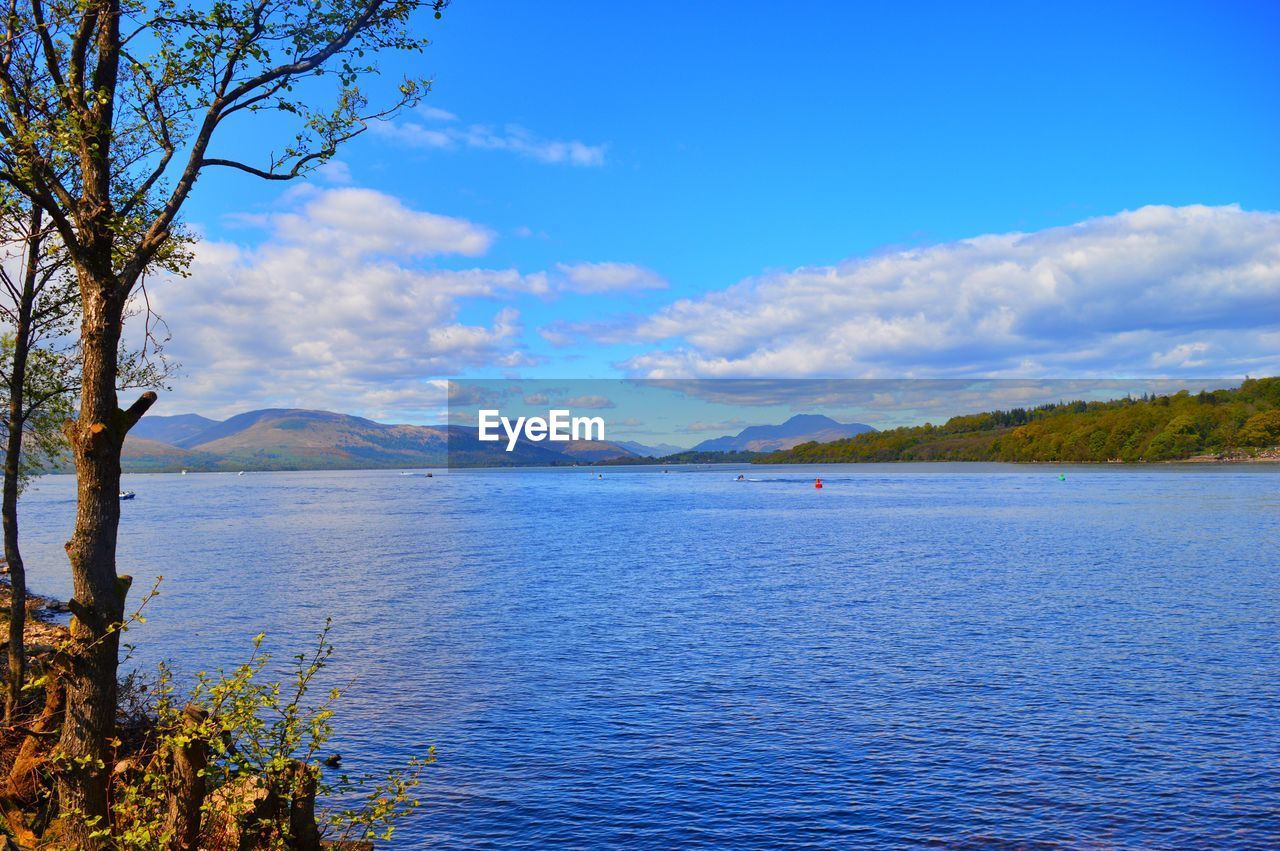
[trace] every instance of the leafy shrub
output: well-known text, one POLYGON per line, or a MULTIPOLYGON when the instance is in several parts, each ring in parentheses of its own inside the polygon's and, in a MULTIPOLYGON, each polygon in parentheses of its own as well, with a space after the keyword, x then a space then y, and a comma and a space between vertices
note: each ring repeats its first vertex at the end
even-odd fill
POLYGON ((435 760, 433 749, 379 780, 341 776, 335 781, 326 780, 315 763, 332 734, 333 706, 343 691, 329 688, 317 702, 309 699, 334 649, 328 638, 332 623, 327 622, 312 653, 295 655, 293 674, 288 684, 263 680, 271 655, 262 650, 265 634, 254 637, 251 657, 232 671, 197 675, 193 690, 183 699, 177 693, 172 670, 163 663, 149 693, 152 718, 150 739, 137 755, 119 761, 114 774, 111 836, 119 847, 134 849, 167 849, 175 846, 175 781, 184 763, 198 764, 200 848, 237 848, 282 849, 299 847, 300 834, 312 831, 329 839, 351 843, 392 838, 397 820, 419 805, 412 796, 424 768, 435 760), (359 803, 313 816, 314 800, 335 797, 359 803))

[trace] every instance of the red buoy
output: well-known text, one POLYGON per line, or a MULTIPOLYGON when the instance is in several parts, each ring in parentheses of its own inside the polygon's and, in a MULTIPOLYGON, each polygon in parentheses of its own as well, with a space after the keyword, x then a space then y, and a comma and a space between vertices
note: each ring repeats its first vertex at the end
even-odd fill
POLYGON ((823 484, 821 479, 817 478, 814 485, 815 489, 823 489, 823 484))

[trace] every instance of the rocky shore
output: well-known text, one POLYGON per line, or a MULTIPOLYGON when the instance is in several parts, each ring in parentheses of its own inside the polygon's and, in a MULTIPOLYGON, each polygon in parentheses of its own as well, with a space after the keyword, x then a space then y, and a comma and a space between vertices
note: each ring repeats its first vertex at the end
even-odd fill
MULTIPOLYGON (((27 612, 24 629, 24 640, 28 655, 39 655, 45 652, 50 652, 67 637, 69 627, 57 621, 59 615, 68 614, 70 610, 66 603, 53 598, 28 592, 26 604, 27 612)), ((4 628, 4 636, 0 639, 0 643, 6 642, 11 600, 11 589, 7 576, 0 580, 0 623, 4 628)))
POLYGON ((1250 453, 1241 452, 1198 455, 1182 459, 1178 463, 1280 463, 1280 447, 1270 448, 1250 453))

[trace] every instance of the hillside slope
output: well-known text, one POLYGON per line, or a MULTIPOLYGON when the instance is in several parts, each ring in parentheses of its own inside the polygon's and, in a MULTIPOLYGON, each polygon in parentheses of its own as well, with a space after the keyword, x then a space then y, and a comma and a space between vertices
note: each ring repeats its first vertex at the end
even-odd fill
POLYGON ((183 415, 143 417, 130 432, 130 437, 140 438, 159 443, 180 447, 187 441, 218 425, 218 421, 195 414, 181 414, 183 415))
POLYGON ((383 424, 364 418, 330 412, 295 409, 266 409, 243 413, 220 422, 193 415, 155 418, 148 428, 136 430, 126 438, 123 463, 126 472, 337 469, 363 469, 458 466, 557 465, 634 456, 629 450, 608 442, 586 441, 558 444, 519 442, 512 452, 505 452, 505 443, 479 442, 475 428, 383 424), (148 436, 170 435, 174 442, 163 442, 148 436))
POLYGON ((1085 463, 1170 461, 1199 457, 1254 457, 1280 443, 1280 378, 1246 379, 1239 388, 1102 402, 1078 402, 954 417, 941 426, 928 425, 894 429, 826 443, 805 443, 758 460, 763 463, 819 463, 939 460, 1085 463))
POLYGON ((732 436, 725 436, 704 441, 692 447, 692 452, 729 452, 733 451, 768 452, 787 449, 805 442, 824 443, 875 430, 870 426, 860 423, 844 424, 824 415, 812 414, 797 414, 781 424, 751 426, 732 436))

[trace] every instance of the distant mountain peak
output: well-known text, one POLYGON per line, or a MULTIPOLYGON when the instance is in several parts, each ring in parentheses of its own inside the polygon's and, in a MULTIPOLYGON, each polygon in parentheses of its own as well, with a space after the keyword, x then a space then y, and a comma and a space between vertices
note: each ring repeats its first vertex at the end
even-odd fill
POLYGON ((875 430, 872 426, 861 423, 841 423, 826 415, 801 413, 794 415, 779 425, 761 425, 746 427, 735 436, 725 436, 701 442, 694 447, 694 451, 750 451, 765 452, 791 448, 796 445, 807 442, 828 442, 875 430))
POLYGON ((835 420, 827 415, 819 414, 807 414, 801 413, 792 416, 784 422, 784 425, 800 422, 809 423, 817 423, 840 424, 835 420))
MULTIPOLYGON (((776 428, 791 431, 798 429, 817 430, 841 427, 845 425, 826 415, 820 414, 802 414, 794 415, 776 428)), ((770 426, 764 426, 760 428, 775 428, 770 426)))

